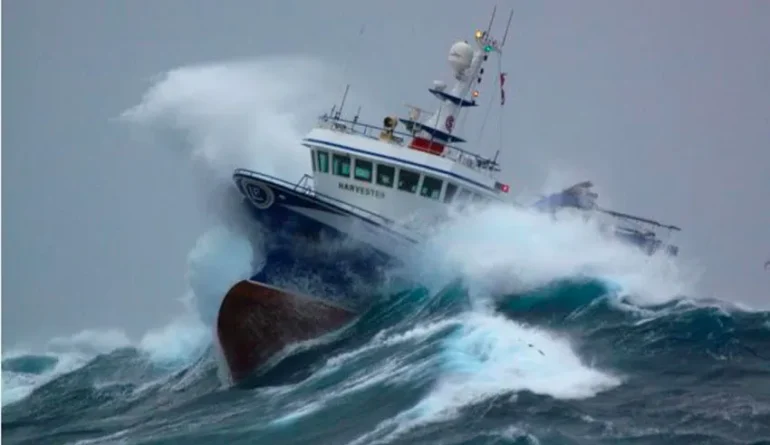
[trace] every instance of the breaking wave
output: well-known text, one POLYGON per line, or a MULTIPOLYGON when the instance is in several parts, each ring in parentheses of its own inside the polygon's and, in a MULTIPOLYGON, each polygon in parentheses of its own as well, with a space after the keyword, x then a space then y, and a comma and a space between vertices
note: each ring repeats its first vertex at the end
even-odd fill
MULTIPOLYGON (((232 389, 221 377, 216 349, 212 347, 212 325, 222 295, 234 281, 250 276, 261 266, 261 243, 270 234, 243 234, 238 206, 215 206, 212 228, 202 235, 187 257, 189 291, 175 321, 134 340, 117 330, 85 331, 68 338, 56 338, 40 349, 5 352, 2 360, 3 440, 13 443, 352 443, 757 443, 770 437, 770 313, 751 311, 725 302, 697 300, 697 270, 664 257, 649 257, 598 236, 591 225, 581 220, 554 220, 516 208, 496 207, 454 217, 434 230, 426 245, 413 252, 400 272, 422 284, 406 289, 371 289, 376 304, 345 330, 293 349, 264 376, 264 381, 250 389, 232 389)), ((310 169, 298 140, 327 99, 317 94, 328 70, 322 64, 302 59, 273 59, 265 61, 217 64, 173 70, 156 81, 140 104, 122 117, 151 133, 136 134, 146 143, 162 143, 185 150, 201 174, 201 193, 206 203, 224 201, 231 168, 246 166, 294 180, 310 169)))

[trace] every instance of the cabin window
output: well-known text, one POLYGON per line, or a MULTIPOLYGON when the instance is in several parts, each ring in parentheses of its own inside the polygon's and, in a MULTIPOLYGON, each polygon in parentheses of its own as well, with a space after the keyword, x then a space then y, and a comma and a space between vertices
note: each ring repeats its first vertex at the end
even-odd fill
POLYGON ((317 167, 319 172, 324 173, 328 173, 329 170, 328 153, 323 151, 317 151, 317 167))
POLYGON ((389 166, 387 165, 377 164, 376 179, 377 184, 383 186, 392 187, 394 182, 395 172, 395 167, 389 166))
POLYGON ((373 166, 372 162, 360 159, 356 159, 355 162, 354 174, 354 178, 360 180, 368 182, 372 182, 372 174, 373 166))
POLYGON ((423 178, 423 182, 420 191, 420 195, 432 199, 438 200, 440 196, 443 181, 437 178, 425 175, 423 178))
POLYGON ((312 164, 311 168, 313 172, 317 171, 316 162, 316 153, 315 151, 311 151, 311 164, 312 164))
POLYGON ((350 177, 351 157, 343 155, 333 154, 332 158, 333 162, 333 173, 338 176, 350 177))
POLYGON ((412 193, 416 192, 420 177, 420 174, 409 170, 403 169, 399 169, 398 184, 398 189, 404 191, 412 193))
POLYGON ((458 188, 455 184, 451 183, 447 183, 447 186, 446 191, 444 197, 444 202, 447 203, 451 203, 454 197, 457 192, 458 188))

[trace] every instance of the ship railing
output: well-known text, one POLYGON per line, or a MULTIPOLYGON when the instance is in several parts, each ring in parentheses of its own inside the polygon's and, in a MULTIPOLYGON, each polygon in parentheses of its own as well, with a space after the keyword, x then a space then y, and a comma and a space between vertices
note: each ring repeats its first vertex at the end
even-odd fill
POLYGON ((296 191, 300 191, 304 193, 309 195, 313 195, 314 190, 314 186, 313 177, 308 174, 304 174, 300 180, 295 184, 294 189, 296 191))
MULTIPOLYGON (((319 118, 319 127, 331 129, 336 131, 365 137, 376 140, 381 140, 379 137, 380 133, 385 130, 386 127, 362 123, 357 120, 350 120, 325 114, 319 118)), ((479 155, 463 149, 455 145, 445 144, 445 150, 443 156, 456 162, 477 171, 488 173, 499 171, 499 167, 496 161, 479 155)), ((414 137, 414 134, 402 131, 393 131, 392 142, 405 147, 405 141, 414 137)))
POLYGON ((381 215, 317 191, 309 185, 313 178, 311 175, 306 174, 298 181, 294 183, 274 176, 245 169, 236 169, 233 175, 241 175, 263 180, 279 184, 289 189, 311 196, 318 198, 327 203, 343 209, 349 212, 370 220, 374 220, 380 224, 391 227, 396 225, 395 221, 381 215))

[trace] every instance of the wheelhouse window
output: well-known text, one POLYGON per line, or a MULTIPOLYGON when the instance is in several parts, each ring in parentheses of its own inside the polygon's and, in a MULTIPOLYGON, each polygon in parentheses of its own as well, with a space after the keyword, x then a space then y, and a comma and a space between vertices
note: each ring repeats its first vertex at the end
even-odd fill
POLYGON ((420 191, 420 195, 428 198, 438 200, 440 196, 443 183, 443 181, 437 178, 426 175, 423 178, 423 182, 420 191))
POLYGON ((316 163, 317 165, 316 158, 316 153, 315 151, 311 151, 311 168, 313 172, 317 171, 317 170, 316 163))
POLYGON ((351 157, 344 155, 332 154, 333 169, 333 173, 338 176, 346 177, 350 178, 351 157))
POLYGON ((372 174, 373 166, 372 162, 360 159, 355 159, 354 178, 360 180, 368 182, 372 182, 372 174))
POLYGON ((328 173, 329 169, 329 163, 328 152, 318 150, 316 154, 317 160, 317 168, 319 172, 324 173, 328 173))
POLYGON ((376 183, 379 185, 389 187, 393 187, 394 180, 395 174, 395 167, 390 166, 381 164, 377 164, 376 177, 376 183))
POLYGON ((457 192, 458 188, 455 184, 451 183, 447 183, 447 185, 443 201, 446 203, 451 203, 454 197, 457 192))
POLYGON ((412 193, 416 193, 420 177, 420 174, 410 170, 403 169, 399 169, 399 173, 397 187, 399 190, 406 191, 412 193))

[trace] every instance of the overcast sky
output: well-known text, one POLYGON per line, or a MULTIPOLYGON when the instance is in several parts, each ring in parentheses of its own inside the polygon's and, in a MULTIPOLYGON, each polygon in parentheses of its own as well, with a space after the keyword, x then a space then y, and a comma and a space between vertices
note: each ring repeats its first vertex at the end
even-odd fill
MULTIPOLYGON (((120 327, 133 336, 166 322, 180 309, 177 300, 185 291, 186 255, 208 225, 195 196, 192 172, 181 151, 136 143, 118 117, 139 102, 161 73, 188 65, 227 64, 281 54, 319 59, 324 65, 340 64, 345 75, 323 80, 337 96, 349 79, 362 102, 372 104, 366 116, 381 119, 373 110, 404 111, 403 104, 433 105, 427 90, 432 80, 447 77, 447 49, 456 39, 470 39, 475 28, 485 26, 493 2, 445 0, 388 2, 280 0, 167 0, 146 2, 81 0, 7 0, 3 2, 3 110, 2 157, 3 240, 2 330, 4 347, 98 327, 120 327)), ((679 238, 684 256, 704 267, 701 294, 770 307, 770 273, 762 270, 770 248, 770 1, 714 0, 572 1, 498 2, 517 7, 503 65, 508 74, 504 132, 509 142, 501 158, 511 190, 540 190, 547 175, 558 172, 556 186, 568 186, 571 180, 593 179, 604 202, 617 209, 663 220, 685 228, 679 238)), ((276 84, 263 86, 265 94, 275 93, 282 76, 266 77, 276 84)), ((256 105, 261 93, 256 87, 243 95, 256 105)), ((315 73, 295 67, 308 79, 315 73)), ((491 155, 496 147, 480 150, 491 155)))

